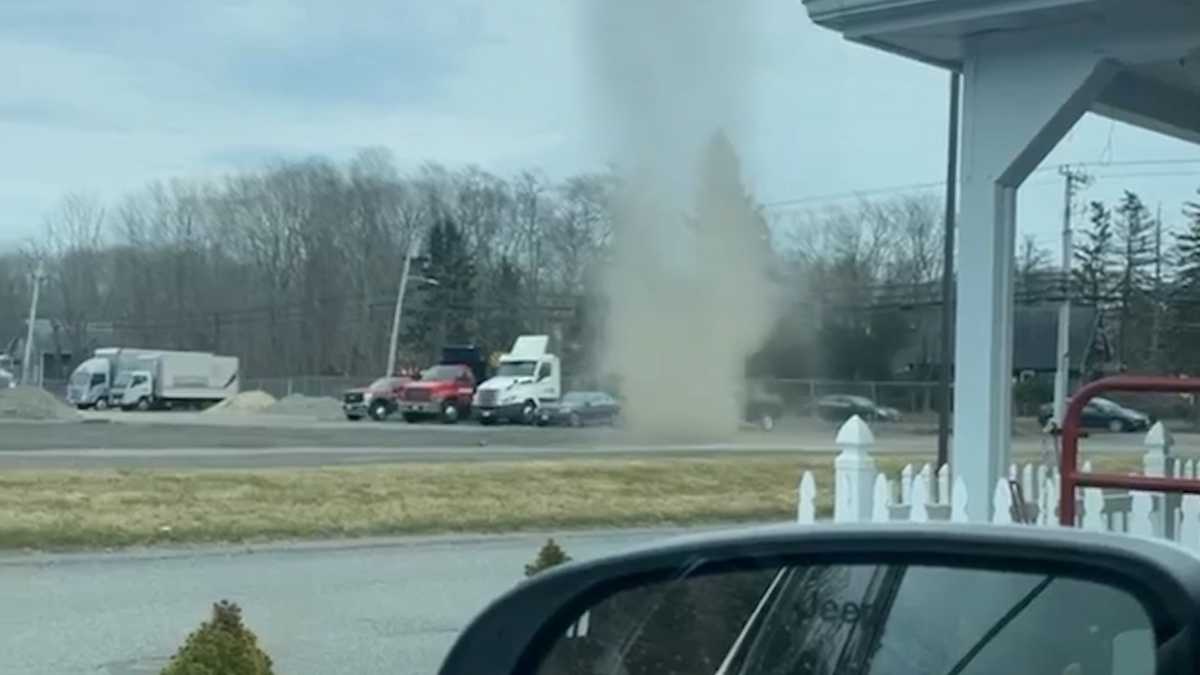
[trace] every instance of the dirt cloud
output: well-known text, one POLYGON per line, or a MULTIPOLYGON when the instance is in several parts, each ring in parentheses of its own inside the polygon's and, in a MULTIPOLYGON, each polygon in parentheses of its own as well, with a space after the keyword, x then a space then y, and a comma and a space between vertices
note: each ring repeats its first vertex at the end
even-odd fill
POLYGON ((747 194, 735 148, 722 130, 735 127, 744 114, 739 105, 746 100, 753 44, 743 3, 688 0, 655 0, 651 2, 600 1, 591 5, 587 26, 597 105, 621 178, 615 205, 614 257, 607 280, 611 303, 607 333, 607 367, 619 376, 629 425, 636 431, 659 437, 709 439, 731 434, 739 422, 739 400, 746 357, 762 345, 773 320, 767 270, 770 252, 766 225, 747 194))

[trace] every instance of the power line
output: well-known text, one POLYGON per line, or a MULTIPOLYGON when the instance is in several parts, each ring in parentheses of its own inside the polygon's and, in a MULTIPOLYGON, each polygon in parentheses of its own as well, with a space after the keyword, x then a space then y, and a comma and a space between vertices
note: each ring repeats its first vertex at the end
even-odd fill
MULTIPOLYGON (((928 181, 916 183, 902 184, 857 190, 787 198, 763 203, 761 207, 765 210, 773 210, 796 205, 836 201, 895 193, 914 192, 945 187, 945 181, 928 181)), ((1177 166, 1200 166, 1200 158, 1195 159, 1165 159, 1143 160, 1075 162, 1070 165, 1081 168, 1177 166)), ((1175 172, 1107 173, 1094 176, 1098 178, 1200 176, 1200 171, 1192 172, 1175 172)), ((1058 172, 1058 165, 1039 167, 1033 173, 1058 172)))

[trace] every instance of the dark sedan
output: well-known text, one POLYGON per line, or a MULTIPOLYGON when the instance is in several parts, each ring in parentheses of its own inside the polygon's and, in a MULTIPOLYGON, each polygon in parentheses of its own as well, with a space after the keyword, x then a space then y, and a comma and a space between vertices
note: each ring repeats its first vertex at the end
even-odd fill
POLYGON ((842 422, 855 415, 867 421, 897 421, 901 418, 899 411, 890 407, 880 406, 870 399, 865 397, 853 395, 836 394, 823 397, 815 403, 815 409, 818 416, 826 420, 836 422, 842 422))
MULTIPOLYGON (((1142 412, 1128 408, 1106 398, 1097 397, 1090 400, 1084 407, 1081 417, 1082 428, 1105 429, 1114 432, 1147 431, 1152 422, 1151 417, 1142 412)), ((1053 405, 1049 403, 1040 406, 1038 421, 1044 429, 1053 416, 1053 405)))
POLYGON ((578 427, 593 423, 614 424, 620 412, 619 404, 615 398, 605 392, 593 391, 576 391, 565 394, 558 402, 542 404, 538 410, 537 422, 540 426, 563 425, 578 427))

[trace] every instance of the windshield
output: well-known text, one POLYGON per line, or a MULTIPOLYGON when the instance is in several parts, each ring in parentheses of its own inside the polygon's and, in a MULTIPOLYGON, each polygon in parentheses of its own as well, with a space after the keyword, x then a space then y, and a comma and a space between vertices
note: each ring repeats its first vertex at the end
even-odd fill
POLYGON ((421 380, 426 381, 449 381, 457 379, 463 374, 463 370, 459 367, 448 365, 439 365, 424 370, 421 374, 421 380))
POLYGON ((537 361, 507 361, 502 363, 496 371, 495 375, 501 377, 533 377, 537 365, 537 361))
MULTIPOLYGON (((551 536, 572 560, 587 560, 684 531, 793 521, 998 519, 1013 513, 1053 523, 1064 445, 1049 404, 1118 373, 1200 379, 1200 130, 1200 45, 1188 30, 1199 0, 258 0, 0 0, 0 353, 17 386, 0 388, 0 675, 159 675, 227 599, 280 675, 432 673, 474 612, 519 582, 551 536), (993 503, 1014 465, 1028 509, 993 503)), ((1087 411, 1079 456, 1106 475, 1197 473, 1180 453, 1200 437, 1200 398, 1111 393, 1139 413, 1087 411)), ((1079 524, 1190 538, 1192 500, 1154 498, 1147 518, 1137 491, 1080 489, 1079 524)), ((226 666, 187 662, 167 673, 224 673, 226 666)))

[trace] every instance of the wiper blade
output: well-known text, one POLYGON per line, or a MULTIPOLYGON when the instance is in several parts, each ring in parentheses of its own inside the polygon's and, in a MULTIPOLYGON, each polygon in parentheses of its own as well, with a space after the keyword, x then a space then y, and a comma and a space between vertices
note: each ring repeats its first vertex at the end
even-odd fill
POLYGON ((945 675, 960 675, 969 664, 995 637, 1037 598, 1049 585, 1055 577, 1048 576, 1036 585, 1016 603, 994 624, 981 637, 945 675))

